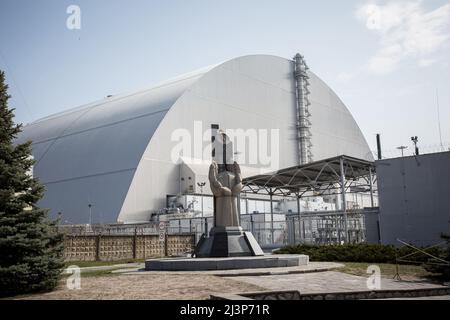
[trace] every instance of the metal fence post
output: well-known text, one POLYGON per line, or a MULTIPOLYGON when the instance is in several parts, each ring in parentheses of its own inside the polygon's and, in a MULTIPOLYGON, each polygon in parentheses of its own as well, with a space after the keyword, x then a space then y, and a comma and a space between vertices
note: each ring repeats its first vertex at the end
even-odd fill
POLYGON ((292 227, 293 233, 292 231, 293 237, 293 243, 295 246, 296 242, 296 234, 295 219, 296 218, 292 217, 293 218, 288 220, 292 220, 292 227))
POLYGON ((132 246, 133 252, 133 259, 136 259, 137 257, 137 228, 136 226, 134 230, 133 243, 133 248, 132 246))
POLYGON ((168 254, 168 233, 166 230, 164 237, 165 237, 164 240, 165 238, 164 245, 164 256, 166 256, 167 258, 168 254))
POLYGON ((96 261, 100 261, 100 252, 101 240, 101 236, 100 234, 96 236, 96 255, 95 259, 96 261))

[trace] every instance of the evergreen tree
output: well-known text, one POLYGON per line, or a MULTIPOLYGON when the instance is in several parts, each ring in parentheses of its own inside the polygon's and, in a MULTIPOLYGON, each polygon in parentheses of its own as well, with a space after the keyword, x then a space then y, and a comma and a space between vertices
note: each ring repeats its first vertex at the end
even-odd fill
POLYGON ((32 177, 31 172, 34 161, 31 156, 31 142, 17 145, 12 144, 14 140, 21 131, 21 125, 14 124, 14 109, 8 109, 8 101, 10 97, 7 92, 8 88, 5 82, 4 72, 0 70, 0 295, 4 296, 51 289, 56 286, 63 266, 63 236, 57 232, 57 221, 49 221, 47 217, 47 211, 37 207, 36 202, 42 198, 44 189, 37 179, 32 177))

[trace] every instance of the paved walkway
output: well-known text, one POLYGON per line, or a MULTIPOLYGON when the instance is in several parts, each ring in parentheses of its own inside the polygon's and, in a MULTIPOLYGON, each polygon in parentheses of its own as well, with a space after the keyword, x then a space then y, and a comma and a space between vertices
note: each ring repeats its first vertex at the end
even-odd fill
POLYGON ((224 277, 259 276, 271 275, 294 274, 303 273, 322 272, 327 271, 341 267, 344 265, 342 264, 331 262, 309 262, 308 265, 293 267, 271 268, 242 269, 230 270, 195 271, 147 271, 137 268, 130 268, 114 270, 113 273, 119 273, 132 275, 133 274, 164 275, 212 275, 224 277))
MULTIPOLYGON (((133 269, 127 269, 113 275, 90 277, 81 277, 81 290, 71 290, 66 287, 66 279, 62 279, 59 287, 52 292, 21 297, 23 299, 208 299, 210 295, 225 294, 236 294, 248 292, 299 290, 302 294, 315 293, 367 291, 366 282, 368 278, 332 271, 313 272, 317 270, 328 270, 341 265, 334 263, 312 262, 307 266, 288 268, 237 270, 193 272, 138 271, 139 265, 133 269), (265 272, 264 275, 254 275, 256 272, 265 272)), ((421 281, 397 281, 390 279, 382 279, 382 289, 400 290, 405 289, 444 288, 442 286, 421 281)), ((433 299, 445 299, 445 297, 433 297, 433 299)))
POLYGON ((202 275, 192 275, 188 276, 172 275, 120 275, 111 276, 81 277, 81 288, 72 290, 66 287, 66 283, 63 279, 57 289, 51 292, 35 294, 27 296, 17 297, 20 299, 71 300, 112 299, 117 300, 140 299, 166 299, 187 300, 208 299, 212 294, 225 293, 259 291, 263 288, 249 284, 214 276, 202 275))
POLYGON ((443 296, 434 296, 424 297, 406 298, 398 298, 382 299, 378 299, 381 300, 450 300, 450 296, 449 295, 445 295, 443 296))
MULTIPOLYGON (((269 291, 275 291, 298 290, 301 294, 337 292, 367 291, 367 277, 352 275, 334 271, 298 274, 273 275, 263 276, 250 276, 230 277, 232 279, 265 288, 269 291)), ((398 281, 391 279, 381 278, 381 290, 402 290, 432 288, 449 288, 440 285, 418 280, 414 281, 398 281)))

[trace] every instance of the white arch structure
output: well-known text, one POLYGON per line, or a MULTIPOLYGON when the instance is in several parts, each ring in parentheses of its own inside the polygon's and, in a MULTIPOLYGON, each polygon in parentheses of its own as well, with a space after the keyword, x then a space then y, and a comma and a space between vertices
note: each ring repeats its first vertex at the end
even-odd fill
MULTIPOLYGON (((180 173, 179 164, 173 162, 171 155, 173 149, 179 142, 170 140, 175 130, 184 129, 194 135, 195 122, 201 121, 205 131, 212 123, 228 129, 279 130, 279 157, 277 165, 281 168, 298 165, 296 133, 295 83, 293 77, 293 61, 280 57, 265 55, 250 55, 236 58, 215 66, 177 78, 150 89, 124 96, 114 97, 47 117, 25 126, 17 142, 33 140, 33 157, 38 161, 34 168, 34 173, 46 187, 46 193, 40 205, 51 209, 52 216, 61 211, 64 221, 71 223, 87 223, 89 219, 89 203, 95 213, 94 221, 126 223, 148 221, 152 211, 165 207, 167 194, 180 194, 180 173)), ((310 86, 312 150, 315 161, 339 155, 345 155, 373 161, 371 152, 363 135, 349 111, 333 91, 315 75, 310 72, 310 86)))

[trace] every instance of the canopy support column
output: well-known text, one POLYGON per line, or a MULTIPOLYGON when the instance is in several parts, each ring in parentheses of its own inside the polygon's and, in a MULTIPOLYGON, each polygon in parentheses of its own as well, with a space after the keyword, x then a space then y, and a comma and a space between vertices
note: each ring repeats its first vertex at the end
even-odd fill
POLYGON ((345 185, 346 181, 344 167, 344 159, 342 156, 340 159, 340 177, 341 187, 342 203, 342 207, 344 219, 345 243, 349 243, 348 226, 347 209, 346 198, 346 194, 345 185))
POLYGON ((271 223, 271 243, 273 244, 275 243, 274 238, 274 223, 273 218, 274 220, 273 207, 273 193, 271 188, 270 191, 270 205, 271 223))

